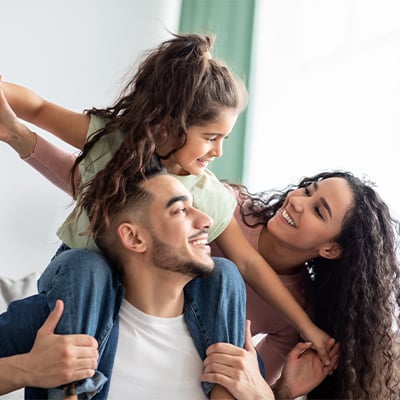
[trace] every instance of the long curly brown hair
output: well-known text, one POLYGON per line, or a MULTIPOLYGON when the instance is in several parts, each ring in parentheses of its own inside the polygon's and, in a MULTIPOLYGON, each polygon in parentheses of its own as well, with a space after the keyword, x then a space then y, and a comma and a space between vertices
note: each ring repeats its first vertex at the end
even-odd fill
MULTIPOLYGON (((194 125, 202 125, 216 120, 225 109, 233 109, 240 113, 247 105, 247 92, 243 82, 237 77, 221 62, 210 57, 215 37, 194 34, 176 35, 148 53, 114 105, 104 109, 91 109, 86 113, 102 117, 106 123, 105 127, 94 134, 86 144, 76 161, 71 172, 73 178, 76 169, 97 142, 103 137, 119 131, 123 134, 123 143, 103 170, 99 172, 81 188, 76 188, 73 181, 73 194, 75 199, 78 191, 96 200, 89 211, 93 221, 103 219, 109 224, 109 207, 112 202, 126 200, 125 186, 130 174, 143 171, 146 164, 150 162, 157 149, 167 145, 171 150, 166 154, 157 154, 162 159, 166 159, 185 145, 187 129, 194 125)), ((82 204, 82 199, 78 203, 79 208, 82 204)))
POLYGON ((340 177, 347 181, 353 193, 354 204, 345 217, 341 233, 334 239, 343 247, 343 257, 337 260, 328 260, 321 258, 313 260, 313 277, 308 284, 315 323, 341 343, 341 353, 339 366, 332 376, 328 376, 307 398, 326 399, 400 399, 399 343, 400 321, 400 271, 398 250, 400 229, 399 224, 391 215, 389 208, 373 188, 370 182, 364 181, 345 171, 328 171, 302 179, 298 185, 292 185, 282 191, 271 191, 251 194, 241 186, 241 196, 251 201, 241 208, 243 221, 249 226, 264 225, 281 207, 290 191, 307 186, 314 182, 333 177, 340 177))

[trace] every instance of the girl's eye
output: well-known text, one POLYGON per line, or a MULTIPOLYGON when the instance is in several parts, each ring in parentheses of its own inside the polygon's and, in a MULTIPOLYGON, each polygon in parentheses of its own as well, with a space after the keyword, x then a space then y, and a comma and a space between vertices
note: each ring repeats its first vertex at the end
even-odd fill
POLYGON ((215 142, 216 141, 216 137, 211 137, 213 138, 207 138, 207 141, 210 142, 215 142))
POLYGON ((309 188, 310 187, 304 187, 304 192, 306 195, 307 196, 311 196, 311 192, 309 188))

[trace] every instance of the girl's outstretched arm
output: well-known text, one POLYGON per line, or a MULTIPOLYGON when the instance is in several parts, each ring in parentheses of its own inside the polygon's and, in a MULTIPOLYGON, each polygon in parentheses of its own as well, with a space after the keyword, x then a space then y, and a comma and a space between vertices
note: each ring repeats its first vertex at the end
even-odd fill
POLYGON ((328 344, 330 336, 315 325, 304 310, 297 302, 289 291, 284 285, 274 270, 254 248, 250 244, 244 235, 234 217, 224 231, 216 240, 219 247, 227 258, 233 261, 237 266, 246 282, 266 301, 284 314, 289 321, 299 332, 303 339, 310 341, 324 363, 328 365, 330 361, 328 352, 330 348, 328 344))
POLYGON ((65 108, 50 102, 24 87, 12 83, 2 82, 3 90, 6 100, 18 117, 43 129, 50 132, 67 143, 81 150, 85 143, 90 120, 89 116, 69 110, 65 108))

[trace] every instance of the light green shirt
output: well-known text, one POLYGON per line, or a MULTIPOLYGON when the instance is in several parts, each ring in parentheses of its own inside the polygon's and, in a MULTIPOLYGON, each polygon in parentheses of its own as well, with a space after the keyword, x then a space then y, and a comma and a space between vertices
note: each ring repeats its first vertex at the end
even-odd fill
MULTIPOLYGON (((192 193, 194 200, 194 206, 207 214, 213 219, 213 224, 209 231, 209 241, 211 242, 221 234, 232 220, 234 211, 236 206, 236 200, 220 181, 216 177, 212 172, 206 169, 202 175, 191 175, 183 176, 171 175, 179 180, 192 193)), ((100 139, 91 150, 80 165, 80 171, 82 178, 82 183, 85 183, 106 166, 106 165, 120 146, 123 140, 123 134, 118 131, 100 139)), ((89 227, 89 222, 87 214, 76 207, 59 229, 57 233, 60 239, 71 248, 86 248, 99 251, 91 236, 81 234, 89 227)), ((102 118, 92 115, 87 137, 88 141, 95 132, 104 127, 105 122, 102 118)))

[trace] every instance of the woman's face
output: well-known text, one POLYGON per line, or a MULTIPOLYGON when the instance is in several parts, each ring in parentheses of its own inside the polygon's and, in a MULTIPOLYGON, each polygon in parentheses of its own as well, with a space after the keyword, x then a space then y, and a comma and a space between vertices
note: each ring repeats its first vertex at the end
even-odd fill
POLYGON ((303 188, 292 191, 288 196, 280 210, 268 223, 268 232, 285 245, 297 250, 309 252, 315 257, 319 255, 328 258, 337 258, 340 254, 333 255, 328 253, 334 245, 333 240, 341 231, 345 214, 351 208, 354 198, 350 187, 345 179, 333 177, 323 180, 303 188))

